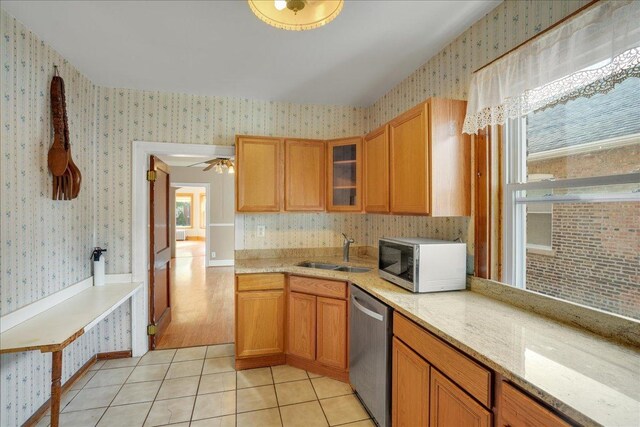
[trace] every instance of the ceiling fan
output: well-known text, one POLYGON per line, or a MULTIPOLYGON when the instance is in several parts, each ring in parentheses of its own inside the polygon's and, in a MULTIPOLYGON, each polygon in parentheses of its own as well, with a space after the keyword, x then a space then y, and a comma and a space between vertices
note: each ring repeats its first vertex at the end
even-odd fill
POLYGON ((202 171, 208 171, 212 169, 216 172, 222 174, 226 168, 228 173, 233 174, 235 173, 235 169, 234 160, 231 158, 215 158, 203 162, 199 162, 189 166, 190 167, 196 166, 200 164, 208 164, 202 171))

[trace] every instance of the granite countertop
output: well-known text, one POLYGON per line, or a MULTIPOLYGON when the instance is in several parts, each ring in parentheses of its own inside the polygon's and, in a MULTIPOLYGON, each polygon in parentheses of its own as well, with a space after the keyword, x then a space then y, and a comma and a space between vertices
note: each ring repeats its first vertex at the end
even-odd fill
POLYGON ((593 334, 470 291, 459 291, 424 294, 413 294, 378 277, 375 258, 353 257, 349 265, 373 267, 372 271, 365 273, 349 273, 306 268, 295 265, 303 261, 329 262, 345 265, 339 257, 243 259, 236 260, 235 270, 236 274, 280 272, 349 281, 373 295, 423 327, 521 387, 579 423, 588 425, 623 426, 640 426, 640 350, 620 345, 593 334))

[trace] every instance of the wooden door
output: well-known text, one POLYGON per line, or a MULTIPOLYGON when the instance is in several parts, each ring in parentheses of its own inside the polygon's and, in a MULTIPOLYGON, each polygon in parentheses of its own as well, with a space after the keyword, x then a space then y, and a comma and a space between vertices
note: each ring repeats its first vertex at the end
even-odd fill
POLYGON ((352 137, 327 141, 327 162, 328 166, 327 177, 328 184, 327 193, 327 210, 339 212, 360 212, 362 208, 362 137, 352 137))
POLYGON ((430 390, 430 427, 437 427, 462 426, 475 427, 487 427, 491 426, 491 413, 469 396, 465 392, 439 372, 432 368, 430 381, 431 385, 430 390))
POLYGON ((153 349, 166 329, 171 320, 170 277, 170 264, 171 260, 169 215, 170 183, 169 167, 155 156, 151 156, 148 176, 150 201, 149 224, 150 235, 149 246, 149 324, 155 327, 155 333, 149 333, 149 348, 153 349))
POLYGON ((290 292, 288 304, 288 316, 287 353, 296 356, 309 360, 315 360, 316 354, 316 296, 294 292, 290 292))
POLYGON ((364 182, 363 186, 364 198, 364 211, 369 212, 385 213, 389 212, 389 136, 388 125, 384 125, 368 134, 364 137, 363 150, 363 156, 364 182))
POLYGON ((317 351, 316 360, 325 365, 345 370, 347 369, 347 330, 348 326, 347 317, 347 301, 339 299, 321 297, 317 297, 317 351))
POLYGON ((396 338, 393 338, 392 365, 392 426, 397 427, 428 427, 429 419, 430 365, 418 355, 396 338))
POLYGON ((323 211, 325 207, 325 178, 326 174, 325 161, 325 141, 309 140, 285 140, 285 211, 323 211))
POLYGON ((392 213, 417 214, 428 214, 430 206, 430 196, 429 181, 430 165, 428 141, 428 104, 424 103, 406 112, 389 123, 390 151, 390 196, 391 200, 390 207, 392 213))
POLYGON ((277 138, 238 136, 236 140, 236 211, 241 212, 277 212, 281 210, 282 202, 282 140, 277 138))
POLYGON ((264 356, 284 353, 284 320, 285 310, 284 291, 280 290, 270 291, 249 291, 236 293, 236 338, 236 357, 264 356))

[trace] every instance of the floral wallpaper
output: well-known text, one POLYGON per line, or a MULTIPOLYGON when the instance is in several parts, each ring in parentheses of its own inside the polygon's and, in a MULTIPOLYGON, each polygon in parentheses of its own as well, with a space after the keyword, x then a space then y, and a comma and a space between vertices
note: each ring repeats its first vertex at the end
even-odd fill
MULTIPOLYGON (((63 58, 6 12, 1 12, 1 28, 0 171, 0 314, 5 314, 91 276, 87 253, 94 244, 108 247, 107 273, 130 273, 131 147, 134 140, 233 145, 235 134, 281 135, 314 138, 330 138, 362 134, 431 96, 464 98, 472 71, 584 5, 588 1, 506 1, 468 29, 444 49, 368 108, 294 104, 244 99, 96 87, 63 58), (73 155, 83 174, 83 188, 77 201, 57 203, 49 199, 50 185, 45 158, 51 135, 48 108, 49 83, 54 63, 66 81, 73 155)), ((413 235, 451 239, 462 236, 465 241, 472 242, 472 221, 467 218, 433 218, 378 215, 324 214, 241 215, 245 249, 272 247, 313 247, 341 245, 340 231, 353 235, 359 244, 375 245, 382 235, 413 235), (268 239, 255 237, 256 225, 266 225, 268 239)), ((0 356, 0 426, 21 425, 49 396, 50 361, 48 355, 32 352, 0 356)), ((64 351, 64 381, 97 352, 130 349, 130 307, 123 306, 64 351)))
MULTIPOLYGON (((0 13, 0 59, 1 63, 0 78, 0 141, 0 316, 6 314, 76 283, 91 276, 90 250, 93 246, 95 219, 94 196, 95 140, 94 136, 96 87, 63 58, 2 9, 0 13), (73 158, 83 174, 82 190, 74 201, 52 201, 51 196, 51 180, 47 167, 46 156, 52 137, 50 118, 49 87, 54 65, 58 65, 60 74, 65 80, 67 105, 73 158)), ((50 382, 50 355, 37 352, 0 355, 0 426, 19 426, 49 398, 50 382)), ((129 325, 130 309, 124 305, 92 330, 64 350, 63 382, 96 353, 130 348, 130 328, 121 325, 129 325)))

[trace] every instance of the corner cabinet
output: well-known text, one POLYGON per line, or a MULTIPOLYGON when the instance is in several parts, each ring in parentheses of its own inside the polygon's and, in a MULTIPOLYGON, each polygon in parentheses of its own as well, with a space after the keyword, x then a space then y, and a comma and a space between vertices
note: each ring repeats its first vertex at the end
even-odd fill
POLYGON ((327 141, 327 150, 328 166, 327 177, 328 181, 327 202, 327 210, 339 212, 360 212, 362 209, 362 138, 358 137, 339 139, 327 141))
POLYGON ((282 207, 282 189, 283 185, 282 162, 282 140, 278 138, 243 136, 236 136, 236 212, 279 212, 282 207))
POLYGON ((389 122, 389 140, 390 176, 389 180, 391 213, 439 216, 467 216, 471 214, 470 199, 471 148, 469 136, 461 133, 466 107, 466 101, 431 98, 389 122))
POLYGON ((236 276, 236 320, 235 330, 236 334, 236 368, 241 369, 272 364, 284 363, 285 335, 284 321, 285 317, 285 276, 281 274, 250 274, 236 276))
POLYGON ((374 213, 389 213, 389 126, 385 125, 365 135, 363 144, 364 194, 364 211, 374 213))
POLYGON ((313 140, 306 140, 288 139, 284 141, 285 147, 285 211, 323 211, 325 207, 325 141, 313 140))

